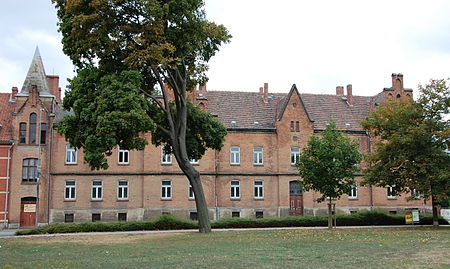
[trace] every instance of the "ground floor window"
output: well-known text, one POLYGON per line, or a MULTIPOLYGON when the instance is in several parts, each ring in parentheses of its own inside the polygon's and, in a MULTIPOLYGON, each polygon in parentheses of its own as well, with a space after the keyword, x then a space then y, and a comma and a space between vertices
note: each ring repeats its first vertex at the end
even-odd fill
POLYGON ((65 223, 70 223, 74 222, 74 214, 72 213, 66 213, 65 216, 65 223))
POLYGON ((190 219, 193 220, 197 221, 198 219, 198 213, 196 212, 190 212, 190 219))
POLYGON ((127 213, 118 213, 118 221, 127 221, 127 213))
POLYGON ((99 213, 93 213, 92 216, 92 222, 102 221, 101 220, 101 214, 99 213))
POLYGON ((256 215, 255 213, 256 217, 257 218, 263 218, 264 216, 264 215, 263 211, 256 211, 256 215))
POLYGON ((235 218, 239 218, 240 216, 240 212, 238 211, 233 211, 232 213, 232 217, 235 218))

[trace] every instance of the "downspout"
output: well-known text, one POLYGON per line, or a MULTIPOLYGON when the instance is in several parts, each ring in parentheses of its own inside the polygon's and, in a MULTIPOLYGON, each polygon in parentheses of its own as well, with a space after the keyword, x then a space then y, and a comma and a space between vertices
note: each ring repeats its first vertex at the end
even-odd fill
POLYGON ((50 125, 49 128, 50 132, 49 143, 47 154, 48 158, 47 179, 48 177, 47 188, 47 223, 50 224, 50 212, 51 198, 52 198, 51 194, 51 190, 52 176, 51 177, 53 166, 53 154, 52 149, 53 151, 54 135, 54 120, 55 116, 54 111, 55 111, 53 106, 52 112, 50 115, 51 120, 49 121, 50 125))
POLYGON ((215 172, 214 175, 214 193, 215 211, 215 220, 218 220, 220 211, 219 213, 218 203, 217 190, 217 186, 218 168, 218 152, 219 151, 215 150, 215 154, 214 159, 215 160, 214 165, 215 172))
POLYGON ((10 175, 11 163, 12 149, 15 144, 14 141, 9 148, 8 151, 7 165, 6 172, 6 188, 5 205, 4 222, 6 227, 7 224, 9 220, 8 221, 9 215, 9 205, 8 203, 9 199, 9 194, 10 190, 9 189, 10 175), (8 214, 8 219, 7 217, 8 214))
MULTIPOLYGON (((373 189, 372 185, 369 185, 370 199, 370 210, 372 211, 374 206, 373 199, 373 189)), ((368 141, 368 153, 370 156, 371 152, 371 140, 370 135, 371 134, 367 133, 368 141)))

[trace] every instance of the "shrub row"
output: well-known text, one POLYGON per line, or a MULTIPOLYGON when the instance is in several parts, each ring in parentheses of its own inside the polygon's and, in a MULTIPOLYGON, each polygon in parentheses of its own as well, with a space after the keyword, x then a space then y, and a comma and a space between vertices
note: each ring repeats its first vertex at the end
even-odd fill
MULTIPOLYGON (((198 228, 197 222, 168 215, 162 215, 159 219, 152 221, 107 222, 77 223, 64 223, 52 224, 34 229, 18 231, 17 235, 45 234, 62 233, 93 232, 131 231, 148 230, 164 230, 187 229, 194 229, 198 228)), ((282 218, 265 218, 259 219, 251 218, 233 218, 223 219, 212 222, 212 228, 253 228, 276 227, 304 227, 327 226, 327 216, 307 216, 297 217, 291 216, 282 218)), ((401 225, 405 224, 404 216, 387 214, 380 211, 364 211, 359 213, 350 215, 341 215, 337 216, 337 226, 357 226, 380 225, 401 225)), ((432 215, 420 215, 420 225, 428 225, 432 224, 432 215)), ((439 224, 448 224, 445 219, 439 218, 439 224)))

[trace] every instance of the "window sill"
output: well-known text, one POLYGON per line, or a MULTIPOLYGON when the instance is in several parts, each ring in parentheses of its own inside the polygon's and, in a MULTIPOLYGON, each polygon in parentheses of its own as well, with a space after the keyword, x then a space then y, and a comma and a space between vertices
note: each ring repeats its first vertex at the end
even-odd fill
POLYGON ((253 163, 253 166, 256 167, 262 167, 265 165, 263 164, 257 164, 253 163))
POLYGON ((76 199, 64 199, 64 202, 76 202, 76 199))
POLYGON ((172 163, 161 163, 162 166, 172 166, 172 163))
POLYGON ((359 200, 358 199, 357 197, 355 198, 350 198, 349 196, 348 200, 355 201, 359 200))
POLYGON ((397 200, 397 197, 387 197, 387 200, 397 200))
POLYGON ((120 202, 127 202, 130 200, 128 199, 118 199, 115 201, 120 202))
POLYGON ((195 201, 195 198, 188 198, 189 201, 195 201))
POLYGON ((238 198, 230 198, 231 201, 239 201, 242 199, 238 198))
POLYGON ((240 166, 240 163, 230 163, 230 166, 240 166))
POLYGON ((65 163, 65 165, 74 166, 72 165, 77 165, 77 163, 65 163))
POLYGON ((21 185, 37 185, 37 182, 22 182, 21 185))
POLYGON ((257 201, 264 201, 264 198, 262 197, 263 198, 259 198, 255 197, 254 200, 257 201))
POLYGON ((171 198, 162 198, 159 200, 164 201, 170 201, 173 199, 171 198))
POLYGON ((127 163, 118 163, 119 166, 128 166, 131 164, 127 163))
POLYGON ((91 202, 103 202, 103 199, 91 199, 91 202))

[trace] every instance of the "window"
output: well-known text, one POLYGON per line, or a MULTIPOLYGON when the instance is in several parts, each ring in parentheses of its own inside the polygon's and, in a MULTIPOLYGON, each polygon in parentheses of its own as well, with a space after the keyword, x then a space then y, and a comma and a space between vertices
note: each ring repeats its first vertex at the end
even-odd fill
POLYGON ((92 216, 92 222, 102 221, 101 220, 101 214, 99 213, 93 213, 92 216))
POLYGON ((264 218, 264 214, 263 211, 256 211, 255 213, 255 217, 258 218, 264 218))
POLYGON ((197 221, 198 219, 198 213, 196 212, 190 212, 190 219, 193 220, 197 221))
POLYGON ((295 165, 299 160, 300 154, 300 148, 298 147, 291 147, 291 165, 295 165))
POLYGON ((96 180, 92 181, 92 199, 94 200, 98 200, 102 199, 102 181, 100 180, 96 180))
POLYGON ((68 164, 76 164, 77 162, 77 154, 76 149, 69 144, 66 144, 66 159, 65 163, 68 164))
POLYGON ((67 200, 74 200, 76 197, 76 185, 75 180, 67 180, 65 183, 65 194, 64 198, 67 200))
POLYGON ((295 131, 297 132, 301 131, 299 129, 299 121, 296 121, 295 124, 295 131))
POLYGON ((199 164, 199 160, 195 159, 190 159, 190 163, 193 164, 199 164))
POLYGON ((129 164, 129 151, 127 150, 123 150, 119 149, 118 152, 118 164, 129 164))
POLYGON ((417 191, 419 190, 413 189, 411 191, 411 197, 415 198, 413 199, 418 199, 422 197, 422 196, 421 192, 417 191))
POLYGON ((352 186, 352 187, 348 195, 348 198, 351 199, 357 199, 357 186, 352 186))
POLYGON ((189 185, 189 199, 195 199, 195 197, 192 185, 189 185))
POLYGON ((30 126, 29 133, 29 143, 31 144, 35 144, 36 142, 36 122, 37 118, 36 113, 31 113, 30 116, 29 122, 30 126))
POLYGON ((47 128, 46 123, 41 123, 40 126, 40 144, 46 144, 46 130, 47 128))
POLYGON ((23 122, 21 124, 20 122, 19 133, 19 143, 26 143, 26 132, 27 124, 23 122))
POLYGON ((232 164, 236 165, 240 164, 240 147, 236 146, 232 146, 231 148, 230 146, 230 164, 232 164))
POLYGON ((256 165, 262 165, 263 163, 263 147, 254 147, 253 152, 253 163, 256 165))
POLYGON ((231 190, 230 196, 232 199, 236 199, 240 198, 240 181, 238 180, 232 180, 230 184, 230 192, 231 190))
POLYGON ((161 163, 164 164, 172 164, 172 158, 171 153, 169 153, 167 154, 164 149, 166 147, 162 147, 161 150, 161 163))
POLYGON ((357 214, 358 211, 356 210, 350 210, 350 214, 351 214, 354 215, 352 214, 357 214))
POLYGON ((121 200, 127 200, 128 198, 128 181, 126 180, 119 180, 118 183, 118 194, 117 198, 121 200))
POLYGON ((390 199, 395 199, 396 197, 396 191, 394 189, 395 186, 388 186, 386 187, 387 189, 387 198, 390 199))
POLYGON ((256 199, 260 199, 264 197, 263 186, 263 181, 261 180, 255 180, 254 183, 254 198, 256 199))
POLYGON ((127 213, 118 213, 118 221, 127 221, 127 213))
POLYGON ((30 158, 26 159, 23 159, 22 174, 22 182, 37 182, 38 174, 38 159, 34 158, 30 158))
POLYGON ((171 199, 171 181, 169 180, 163 180, 161 183, 161 198, 164 199, 171 199))
POLYGON ((70 223, 74 222, 74 214, 72 213, 68 213, 66 214, 65 215, 65 223, 70 223))
POLYGON ((395 210, 391 210, 393 211, 389 211, 389 214, 396 215, 397 213, 397 211, 395 210))
POLYGON ((240 212, 238 211, 233 211, 232 214, 232 218, 239 218, 240 216, 240 212))
POLYGON ((293 132, 295 131, 294 126, 294 121, 291 121, 290 124, 290 131, 293 132))

